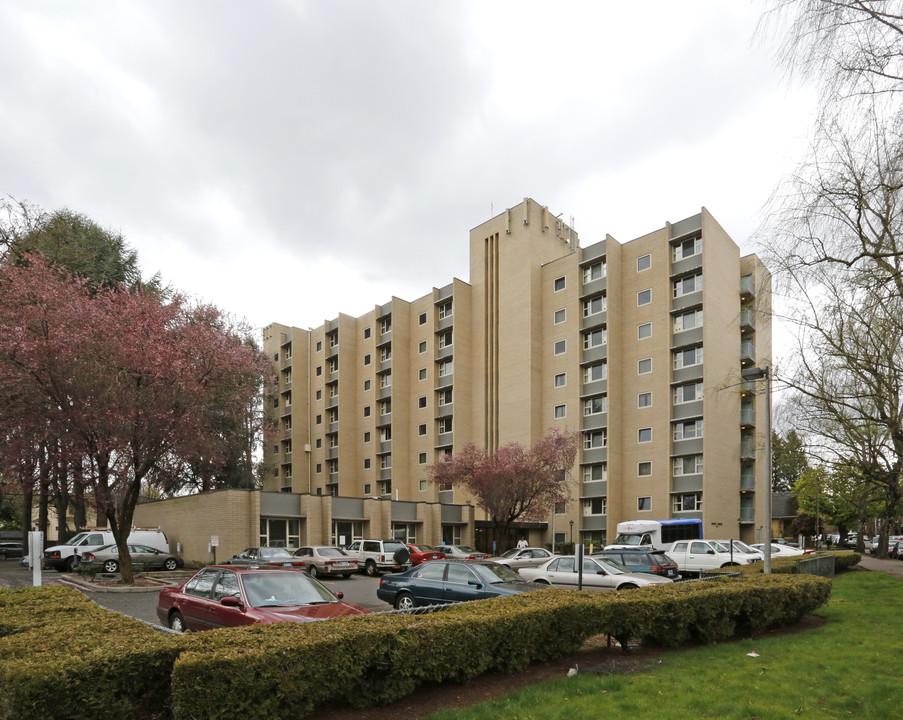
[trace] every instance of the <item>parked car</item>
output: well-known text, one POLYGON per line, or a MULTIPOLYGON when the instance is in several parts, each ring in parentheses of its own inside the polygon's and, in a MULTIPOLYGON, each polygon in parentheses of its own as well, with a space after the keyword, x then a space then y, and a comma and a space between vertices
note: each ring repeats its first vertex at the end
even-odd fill
POLYGON ((773 543, 787 546, 795 548, 799 548, 799 543, 787 540, 782 537, 772 538, 773 543))
POLYGON ((378 575, 382 572, 402 570, 409 566, 409 563, 396 564, 394 557, 396 551, 405 547, 402 542, 391 539, 384 540, 361 540, 355 541, 345 548, 346 553, 356 560, 358 569, 363 571, 369 576, 373 577, 378 575))
POLYGON ((748 556, 732 553, 729 548, 716 541, 710 540, 676 541, 667 552, 668 556, 677 563, 681 573, 688 573, 699 574, 703 572, 736 565, 746 565, 753 561, 748 556))
MULTIPOLYGON (((801 556, 809 553, 801 549, 783 545, 773 544, 771 546, 771 557, 780 557, 801 556)), ((752 548, 764 554, 765 548, 766 547, 764 543, 750 545, 752 548)))
POLYGON ((250 567, 251 566, 272 565, 305 568, 305 562, 299 558, 294 558, 287 548, 281 547, 260 546, 247 548, 224 563, 224 564, 250 567))
POLYGON ((295 550, 292 554, 294 558, 301 558, 305 563, 303 567, 311 576, 316 577, 320 575, 338 575, 347 579, 357 570, 357 561, 340 548, 329 546, 305 546, 295 550))
MULTIPOLYGON (((157 549, 141 545, 127 545, 133 565, 142 565, 144 569, 172 571, 185 565, 181 557, 172 554, 163 552, 157 549)), ((118 548, 115 544, 111 544, 79 555, 79 566, 98 566, 106 573, 115 573, 119 571, 119 553, 118 548)))
POLYGON ((2 542, 0 545, 0 559, 17 558, 21 557, 25 554, 24 545, 20 542, 2 542))
POLYGON ((668 578, 673 581, 681 579, 678 566, 666 553, 647 548, 620 549, 604 550, 591 554, 590 557, 599 557, 606 560, 612 560, 622 565, 632 573, 644 573, 657 575, 668 578))
POLYGON ((528 547, 520 549, 516 548, 507 551, 500 556, 487 558, 490 560, 506 566, 516 571, 525 567, 536 567, 544 563, 554 557, 553 553, 545 548, 533 547, 528 547))
MULTIPOLYGON (((757 562, 764 561, 764 553, 739 540, 721 539, 715 540, 729 550, 731 549, 731 544, 733 544, 733 550, 735 555, 739 554, 741 556, 746 557, 752 562, 757 562)), ((790 547, 788 544, 786 547, 790 547)))
POLYGON ((890 547, 889 556, 892 558, 899 559, 903 559, 903 538, 897 540, 891 548, 890 547))
POLYGON ((412 567, 428 561, 443 559, 446 557, 445 553, 434 547, 420 544, 407 544, 406 546, 410 552, 409 561, 412 567))
POLYGON ((444 544, 438 547, 445 553, 447 558, 455 558, 463 560, 485 560, 489 558, 489 554, 478 551, 466 545, 454 545, 444 544))
POLYGON ((341 601, 344 593, 333 593, 316 579, 301 571, 289 568, 253 568, 226 566, 209 566, 199 571, 179 587, 167 587, 160 591, 157 609, 158 618, 162 624, 180 632, 278 622, 307 622, 343 616, 366 614, 368 610, 341 601))
MULTIPOLYGON (((594 556, 584 556, 583 562, 582 585, 584 589, 600 589, 625 590, 652 585, 671 584, 671 580, 658 575, 630 572, 625 566, 613 561, 594 556)), ((579 579, 578 567, 575 556, 563 556, 554 558, 535 568, 525 568, 520 571, 520 577, 531 582, 564 587, 577 588, 579 579)))
POLYGON ((447 558, 420 564, 401 573, 387 575, 381 578, 376 597, 400 609, 409 609, 417 606, 452 603, 503 596, 539 589, 537 585, 528 583, 508 568, 495 563, 482 560, 468 561, 447 558))
MULTIPOLYGON (((43 553, 43 565, 61 571, 71 572, 79 561, 78 556, 104 546, 116 543, 112 531, 106 528, 92 528, 78 533, 63 544, 47 547, 43 553)), ((164 552, 169 552, 168 538, 160 528, 133 528, 127 538, 127 543, 144 545, 158 549, 164 552)))

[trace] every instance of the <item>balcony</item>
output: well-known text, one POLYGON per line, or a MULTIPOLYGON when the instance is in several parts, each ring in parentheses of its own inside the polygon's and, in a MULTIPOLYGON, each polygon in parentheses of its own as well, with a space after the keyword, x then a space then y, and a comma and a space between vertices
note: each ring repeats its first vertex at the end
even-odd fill
POLYGON ((750 308, 742 308, 740 312, 740 321, 741 331, 746 332, 755 330, 755 312, 750 308))
POLYGON ((741 276, 740 287, 740 294, 741 302, 747 302, 755 297, 755 283, 752 275, 747 275, 742 277, 741 276))
POLYGON ((741 340, 740 347, 740 352, 741 362, 744 366, 754 364, 755 362, 755 345, 753 341, 744 339, 746 340, 741 340))
POLYGON ((748 427, 755 427, 756 423, 756 417, 755 408, 751 406, 751 402, 748 407, 745 402, 741 407, 741 427, 744 429, 748 427))
POLYGON ((755 523, 755 513, 754 508, 740 508, 740 522, 744 524, 755 523))
POLYGON ((741 492, 751 492, 755 491, 755 474, 748 472, 742 472, 740 479, 740 488, 741 492))
POLYGON ((750 436, 744 436, 741 440, 740 454, 742 460, 752 461, 756 459, 756 444, 754 438, 750 436))

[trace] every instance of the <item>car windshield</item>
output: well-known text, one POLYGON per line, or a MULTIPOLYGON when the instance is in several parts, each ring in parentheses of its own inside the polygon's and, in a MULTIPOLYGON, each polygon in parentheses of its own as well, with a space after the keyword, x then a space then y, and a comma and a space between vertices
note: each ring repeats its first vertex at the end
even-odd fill
POLYGON ((425 553, 430 552, 434 552, 435 548, 430 546, 424 545, 418 545, 413 547, 415 547, 417 552, 425 553))
POLYGON ((475 564, 471 566, 480 578, 490 584, 513 582, 524 582, 522 578, 508 568, 502 565, 490 564, 475 564))
POLYGON ((718 540, 717 542, 725 548, 729 553, 730 544, 732 541, 735 551, 749 554, 750 553, 756 554, 759 551, 757 551, 748 545, 738 540, 728 541, 730 540, 718 540))
POLYGON ((713 548, 717 552, 722 552, 729 553, 730 549, 725 545, 718 541, 709 541, 709 543, 713 548))
POLYGON ((259 551, 259 556, 262 558, 272 559, 273 558, 289 558, 293 556, 284 548, 270 547, 261 547, 259 551))
POLYGON ((324 547, 318 549, 319 555, 326 557, 333 557, 348 556, 342 549, 331 547, 324 547))
POLYGON ((630 534, 625 535, 617 535, 613 544, 618 545, 640 545, 643 538, 643 535, 630 534))
POLYGON ((513 548, 502 554, 500 557, 505 558, 512 558, 516 556, 520 551, 516 548, 513 548))
POLYGON ((77 534, 64 543, 64 545, 71 546, 78 545, 83 539, 87 537, 89 533, 83 532, 77 534))
POLYGON ((462 552, 468 554, 476 552, 474 549, 468 546, 460 545, 456 545, 458 546, 453 546, 455 547, 462 552))
POLYGON ((659 553, 651 554, 652 564, 659 565, 674 565, 675 563, 665 554, 659 553))
POLYGON ((609 558, 594 557, 593 560, 604 569, 611 574, 615 575, 629 573, 630 571, 627 567, 616 561, 609 558))
POLYGON ((240 577, 248 604, 253 607, 298 606, 304 605, 334 603, 339 601, 328 589, 317 581, 299 572, 283 572, 267 570, 251 573, 242 573, 240 577))

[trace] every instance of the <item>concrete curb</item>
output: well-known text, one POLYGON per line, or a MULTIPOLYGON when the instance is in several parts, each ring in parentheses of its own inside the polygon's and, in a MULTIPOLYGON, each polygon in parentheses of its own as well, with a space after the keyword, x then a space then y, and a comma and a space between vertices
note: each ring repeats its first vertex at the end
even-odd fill
POLYGON ((165 587, 181 585, 194 571, 191 572, 176 578, 170 577, 153 578, 160 584, 158 586, 146 587, 97 585, 84 577, 76 573, 67 573, 61 574, 61 582, 89 592, 136 593, 143 593, 158 592, 165 587))

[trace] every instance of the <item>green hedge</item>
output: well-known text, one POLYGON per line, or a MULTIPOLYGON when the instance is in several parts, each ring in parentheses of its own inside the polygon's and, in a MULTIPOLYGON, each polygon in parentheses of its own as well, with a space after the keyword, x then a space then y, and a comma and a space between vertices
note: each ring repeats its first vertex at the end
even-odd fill
POLYGON ((760 574, 615 592, 550 589, 515 596, 456 605, 441 612, 421 615, 379 614, 336 619, 321 623, 262 625, 179 636, 166 634, 94 604, 77 591, 57 586, 0 591, 0 720, 31 717, 53 719, 188 718, 300 718, 327 702, 365 708, 401 698, 426 682, 461 682, 489 671, 515 672, 531 662, 573 652, 592 636, 609 634, 626 646, 630 642, 675 646, 691 641, 709 643, 798 621, 828 600, 831 582, 821 577, 785 574, 760 574))

